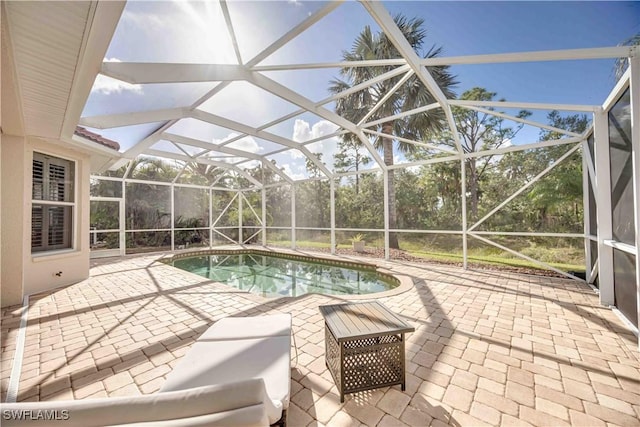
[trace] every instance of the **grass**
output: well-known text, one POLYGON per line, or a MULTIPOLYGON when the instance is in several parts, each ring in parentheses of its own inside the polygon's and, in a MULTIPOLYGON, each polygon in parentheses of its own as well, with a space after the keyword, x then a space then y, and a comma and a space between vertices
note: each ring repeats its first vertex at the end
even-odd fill
MULTIPOLYGON (((531 240, 528 247, 516 247, 515 249, 534 259, 540 259, 551 266, 563 271, 585 272, 585 266, 581 262, 581 249, 568 245, 561 247, 540 245, 531 240)), ((538 264, 504 252, 497 248, 485 246, 468 249, 468 262, 478 265, 490 266, 494 268, 521 268, 546 271, 546 268, 538 264)), ((444 248, 430 247, 419 241, 401 240, 400 245, 403 250, 413 256, 429 261, 452 263, 462 263, 463 259, 461 250, 454 244, 455 248, 444 248)), ((314 249, 330 249, 330 243, 321 241, 307 240, 298 240, 297 246, 314 249)), ((269 240, 268 244, 276 246, 290 246, 290 240, 269 240)), ((367 247, 374 247, 379 248, 383 246, 383 242, 378 240, 368 243, 367 247)), ((352 244, 338 244, 338 248, 350 249, 352 244)), ((506 244, 507 247, 514 247, 506 244)))
MULTIPOLYGON (((546 270, 543 266, 520 258, 510 258, 498 255, 488 255, 469 253, 467 258, 470 263, 484 264, 488 265, 497 266, 517 267, 522 268, 542 270, 546 270)), ((411 255, 429 260, 451 262, 462 263, 463 259, 462 254, 432 252, 428 251, 408 251, 411 255)), ((546 263, 563 271, 568 271, 585 272, 584 265, 551 262, 546 263)))

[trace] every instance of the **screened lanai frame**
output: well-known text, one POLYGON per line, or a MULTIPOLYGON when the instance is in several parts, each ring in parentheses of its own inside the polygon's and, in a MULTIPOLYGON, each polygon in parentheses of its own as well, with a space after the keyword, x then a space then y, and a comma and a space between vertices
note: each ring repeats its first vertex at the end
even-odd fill
MULTIPOLYGON (((607 113, 627 87, 638 88, 640 69, 637 47, 618 47, 497 54, 422 59, 413 50, 382 3, 361 1, 365 9, 393 43, 404 58, 384 60, 304 64, 258 65, 265 59, 338 7, 342 2, 331 2, 318 10, 248 61, 242 60, 233 24, 225 0, 220 5, 239 65, 102 62, 101 74, 132 84, 192 82, 220 82, 216 87, 188 107, 80 118, 81 125, 99 129, 159 122, 165 122, 160 128, 126 151, 110 168, 118 169, 142 154, 184 162, 194 162, 230 170, 230 176, 242 176, 254 185, 246 188, 228 188, 215 185, 203 186, 179 183, 177 177, 171 183, 144 182, 171 187, 171 228, 171 250, 175 250, 174 193, 176 188, 200 188, 209 192, 209 243, 221 228, 216 227, 212 204, 215 191, 236 192, 239 238, 236 243, 245 243, 243 232, 242 211, 249 204, 243 193, 257 190, 261 192, 262 214, 258 221, 262 244, 266 244, 269 230, 290 229, 292 248, 296 249, 296 230, 320 230, 331 233, 331 252, 336 252, 336 231, 356 232, 379 231, 384 232, 384 252, 386 260, 390 257, 389 236, 391 232, 449 234, 461 236, 464 268, 468 267, 467 242, 470 237, 577 280, 582 279, 492 241, 491 235, 580 238, 585 240, 586 282, 593 283, 597 275, 602 283, 613 283, 613 247, 636 256, 636 280, 640 283, 640 265, 637 260, 638 234, 634 246, 614 240, 611 228, 611 194, 607 113), (575 105, 544 103, 458 100, 447 99, 425 67, 447 65, 629 58, 630 67, 603 105, 575 105), (584 233, 518 233, 479 231, 477 227, 513 199, 524 192, 562 161, 581 149, 583 157, 584 233), (389 229, 388 170, 433 164, 446 161, 461 161, 461 230, 425 230, 389 229), (384 229, 336 228, 335 215, 336 179, 351 175, 355 172, 333 173, 311 153, 308 146, 319 141, 347 133, 356 135, 384 178, 384 229), (465 160, 469 158, 561 145, 574 145, 565 154, 475 223, 468 224, 465 160), (403 141, 442 151, 447 156, 386 166, 369 138, 384 135, 372 128, 382 121, 421 113, 436 108, 443 110, 456 147, 452 150, 422 141, 403 141), (402 76, 401 83, 414 74, 429 91, 437 102, 392 117, 366 122, 370 114, 358 123, 351 123, 323 106, 391 77, 402 76), (463 152, 451 107, 461 107, 563 134, 564 138, 470 153, 463 152), (235 81, 245 81, 297 106, 299 110, 258 127, 254 127, 200 110, 198 106, 211 99, 228 84, 235 81), (285 70, 308 70, 325 68, 379 66, 396 66, 396 68, 367 82, 317 102, 312 101, 266 76, 262 72, 285 70), (281 145, 281 151, 296 149, 312 162, 324 176, 295 181, 267 160, 274 152, 262 155, 228 146, 246 136, 263 139, 281 145), (330 185, 330 228, 296 227, 296 184, 317 179, 328 180, 330 185), (592 114, 592 126, 581 135, 497 111, 492 108, 519 108, 592 114), (303 142, 297 142, 265 130, 308 111, 337 126, 335 133, 303 142), (167 129, 183 118, 192 118, 234 131, 239 134, 218 144, 171 133, 167 129), (265 191, 269 188, 284 185, 291 187, 291 227, 272 227, 266 225, 265 191), (281 178, 280 182, 265 185, 248 174, 241 166, 249 162, 258 162, 281 178), (160 140, 172 142, 182 153, 176 153, 150 148, 160 140), (228 162, 207 158, 208 153, 238 157, 238 162, 228 162), (180 145, 200 150, 195 155, 185 151, 180 145), (594 213, 597 217, 597 232, 590 220, 594 213), (590 186, 597 204, 588 196, 590 186), (589 138, 602 142, 589 145, 589 138), (592 249, 591 242, 597 242, 597 250, 592 249)), ((640 163, 637 124, 633 129, 633 181, 638 182, 640 163)), ((123 225, 124 201, 120 205, 120 251, 126 247, 125 233, 150 230, 129 230, 123 225)), ((124 199, 126 183, 141 182, 128 176, 130 167, 122 178, 91 177, 100 180, 120 180, 124 199)), ((640 189, 634 185, 635 230, 640 230, 639 208, 640 189)), ((613 285, 600 288, 602 302, 614 305, 613 285)), ((638 90, 633 89, 631 106, 639 106, 638 90)), ((638 123, 640 107, 632 108, 634 124, 638 123)), ((357 172, 370 174, 372 169, 357 172)), ((400 82, 389 95, 400 87, 400 82)), ((385 97, 374 109, 383 104, 385 97)))

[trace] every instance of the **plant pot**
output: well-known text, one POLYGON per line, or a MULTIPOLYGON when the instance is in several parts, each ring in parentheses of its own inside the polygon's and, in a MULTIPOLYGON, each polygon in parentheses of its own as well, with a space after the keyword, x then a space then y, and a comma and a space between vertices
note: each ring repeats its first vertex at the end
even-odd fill
POLYGON ((364 252, 365 250, 365 241, 354 241, 353 243, 352 241, 353 250, 357 252, 364 252))

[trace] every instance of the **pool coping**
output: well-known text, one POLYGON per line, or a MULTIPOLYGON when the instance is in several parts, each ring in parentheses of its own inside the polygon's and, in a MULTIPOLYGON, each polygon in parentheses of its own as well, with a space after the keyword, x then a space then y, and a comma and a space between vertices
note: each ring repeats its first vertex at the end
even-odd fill
MULTIPOLYGON (((251 254, 273 256, 287 259, 305 261, 331 265, 340 267, 355 268, 363 270, 374 271, 381 276, 398 284, 392 289, 379 292, 356 295, 348 295, 330 294, 331 297, 347 300, 362 300, 399 295, 413 288, 413 279, 409 276, 388 269, 376 263, 340 258, 330 254, 318 253, 308 253, 280 248, 276 250, 264 247, 256 248, 239 247, 241 248, 205 249, 184 251, 164 255, 155 261, 174 267, 169 264, 177 259, 208 255, 224 255, 251 254)), ((299 298, 291 296, 280 296, 276 298, 299 298)), ((232 287, 222 282, 214 282, 225 286, 232 287)), ((327 295, 313 292, 308 294, 327 295)))

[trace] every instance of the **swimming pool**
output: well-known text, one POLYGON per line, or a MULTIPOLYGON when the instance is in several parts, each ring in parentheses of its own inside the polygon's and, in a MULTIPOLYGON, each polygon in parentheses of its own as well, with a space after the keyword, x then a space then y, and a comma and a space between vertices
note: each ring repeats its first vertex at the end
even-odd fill
POLYGON ((232 253, 230 254, 211 254, 176 258, 169 263, 173 266, 234 287, 266 297, 298 296, 310 293, 317 293, 329 295, 361 295, 386 291, 397 287, 398 283, 392 278, 377 272, 374 266, 358 268, 355 264, 347 266, 344 262, 331 264, 326 260, 314 261, 295 256, 295 260, 282 255, 274 256, 257 253, 232 253))

